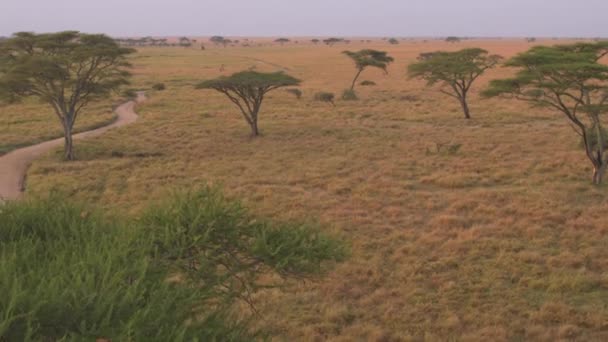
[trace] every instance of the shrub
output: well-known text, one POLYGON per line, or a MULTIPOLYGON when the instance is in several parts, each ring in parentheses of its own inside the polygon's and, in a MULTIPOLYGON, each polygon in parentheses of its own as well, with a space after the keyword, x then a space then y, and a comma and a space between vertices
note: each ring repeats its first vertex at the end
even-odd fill
POLYGON ((335 106, 334 101, 335 96, 333 93, 327 92, 318 92, 314 95, 314 99, 317 101, 327 102, 330 103, 335 106))
POLYGON ((361 86, 374 86, 377 84, 374 82, 369 80, 365 80, 360 83, 361 86))
POLYGON ((137 94, 135 90, 131 89, 127 89, 122 92, 122 96, 128 99, 133 99, 137 97, 137 94))
POLYGON ((216 190, 206 188, 199 191, 176 195, 168 202, 151 209, 138 220, 123 220, 109 219, 87 208, 70 203, 60 196, 52 195, 48 199, 9 203, 0 210, 0 321, 0 341, 110 340, 115 341, 230 341, 253 340, 258 334, 228 313, 233 302, 258 289, 257 279, 267 271, 286 277, 301 277, 322 271, 323 261, 344 259, 346 252, 344 245, 313 227, 288 223, 278 225, 254 219, 239 203, 227 200, 216 190))
POLYGON ((349 101, 358 100, 358 97, 355 91, 351 89, 345 89, 342 94, 342 99, 346 101, 349 101))
POLYGON ((287 91, 287 92, 292 94, 295 95, 298 100, 301 99, 302 95, 303 94, 301 90, 297 88, 290 88, 285 90, 287 91))
POLYGON ((399 41, 395 38, 391 38, 387 41, 391 44, 396 45, 394 44, 399 44, 399 41))
POLYGON ((152 86, 152 89, 158 91, 162 91, 166 89, 166 87, 164 83, 157 83, 152 86))

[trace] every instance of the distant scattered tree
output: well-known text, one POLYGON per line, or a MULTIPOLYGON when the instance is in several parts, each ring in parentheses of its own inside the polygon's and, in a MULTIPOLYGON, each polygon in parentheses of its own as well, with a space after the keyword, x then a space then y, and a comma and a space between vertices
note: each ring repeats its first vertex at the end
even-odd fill
POLYGON ((220 44, 224 46, 222 47, 225 47, 233 42, 229 39, 225 38, 222 36, 212 36, 209 40, 213 43, 217 45, 220 44))
POLYGON ((27 97, 35 97, 49 104, 62 124, 65 141, 64 159, 74 160, 72 133, 74 125, 81 111, 92 101, 105 97, 122 86, 128 84, 129 72, 125 70, 131 66, 127 60, 127 56, 135 51, 131 49, 121 47, 112 38, 99 34, 86 34, 73 31, 55 33, 39 34, 21 32, 0 43, 0 50, 5 57, 0 59, 0 97, 6 97, 10 100, 16 100, 27 97))
POLYGON ((342 42, 344 42, 344 39, 342 38, 332 38, 334 37, 323 40, 323 42, 327 45, 332 46, 337 43, 342 42))
POLYGON ((152 89, 158 91, 162 91, 166 89, 166 87, 164 83, 157 83, 152 86, 152 89))
POLYGON ((212 43, 217 44, 223 44, 225 39, 224 37, 220 36, 213 36, 209 39, 212 43))
POLYGON ((298 100, 301 99, 302 95, 303 94, 301 90, 297 88, 290 88, 285 90, 287 91, 287 92, 294 95, 298 100))
POLYGON ((333 93, 327 92, 317 92, 316 94, 315 92, 314 99, 317 101, 326 102, 332 104, 334 107, 335 105, 334 100, 335 96, 333 93))
POLYGON ((537 41, 538 40, 534 37, 530 37, 526 38, 526 40, 528 43, 532 43, 537 41))
POLYGON ((354 101, 359 99, 356 93, 353 89, 345 89, 342 94, 341 99, 347 101, 354 101))
POLYGON ((474 81, 488 69, 495 67, 502 58, 497 55, 489 55, 488 51, 478 48, 469 48, 454 52, 445 52, 425 53, 420 55, 419 62, 412 64, 408 67, 408 74, 410 78, 420 78, 427 81, 428 87, 440 82, 443 86, 447 86, 450 90, 439 89, 441 92, 457 99, 460 103, 466 119, 470 119, 470 112, 468 104, 467 96, 474 81))
POLYGON ((354 61, 357 71, 351 85, 350 90, 354 90, 355 85, 358 78, 365 68, 369 67, 373 67, 381 69, 386 73, 388 73, 387 68, 388 64, 389 64, 395 60, 386 54, 387 52, 369 49, 366 49, 355 52, 349 51, 342 52, 349 57, 354 61))
POLYGON ((250 127, 254 137, 259 136, 258 121, 258 117, 262 102, 266 94, 271 91, 279 88, 299 85, 301 81, 291 76, 281 72, 271 73, 262 73, 254 71, 242 71, 227 77, 223 76, 218 78, 201 82, 195 87, 198 89, 212 89, 222 93, 228 97, 233 103, 237 105, 250 127))
POLYGON ((316 39, 312 39, 311 42, 316 45, 317 44, 321 41, 320 40, 315 38, 316 39))
POLYGON ((192 46, 192 43, 190 39, 186 37, 180 37, 179 40, 179 45, 183 47, 188 47, 192 46))
POLYGON ((360 83, 361 86, 374 86, 377 84, 374 82, 369 80, 365 80, 360 83))
POLYGON ((608 166, 607 137, 601 118, 608 110, 608 67, 598 61, 608 54, 608 41, 599 43, 581 43, 549 47, 537 46, 510 59, 505 65, 519 69, 515 77, 492 81, 489 88, 481 94, 488 97, 504 95, 515 99, 550 108, 564 115, 576 133, 581 137, 586 155, 593 166, 592 182, 599 185, 608 166))
POLYGON ((461 41, 461 38, 454 36, 450 36, 445 39, 445 41, 449 43, 457 43, 461 41))
POLYGON ((275 42, 280 44, 282 45, 286 43, 290 42, 290 40, 286 38, 279 38, 275 40, 275 42))
POLYGON ((390 38, 388 41, 389 43, 394 45, 399 44, 399 41, 395 38, 390 38))

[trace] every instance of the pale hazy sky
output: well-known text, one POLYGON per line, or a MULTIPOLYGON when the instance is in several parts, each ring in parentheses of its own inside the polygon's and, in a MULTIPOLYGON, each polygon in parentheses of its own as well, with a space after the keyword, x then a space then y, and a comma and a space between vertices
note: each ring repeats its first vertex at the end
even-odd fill
POLYGON ((608 36, 608 0, 348 0, 0 0, 0 35, 7 35, 19 31, 47 32, 72 29, 88 32, 101 32, 116 36, 141 35, 213 35, 238 36, 442 36, 450 35, 465 36, 608 36))

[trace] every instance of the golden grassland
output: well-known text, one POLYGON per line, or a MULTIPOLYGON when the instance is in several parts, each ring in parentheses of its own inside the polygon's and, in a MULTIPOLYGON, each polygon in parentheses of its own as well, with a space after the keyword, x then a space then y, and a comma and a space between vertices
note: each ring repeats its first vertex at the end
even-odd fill
POLYGON ((315 220, 349 240, 353 256, 317 282, 293 283, 284 288, 261 293, 256 300, 262 318, 259 324, 280 340, 322 341, 475 340, 608 340, 608 229, 605 214, 608 203, 605 186, 595 188, 590 182, 591 170, 574 133, 559 114, 505 99, 482 100, 476 95, 490 79, 511 74, 509 69, 490 70, 474 87, 471 105, 473 119, 465 121, 457 102, 415 80, 406 80, 405 69, 420 52, 478 46, 508 57, 531 46, 523 41, 495 40, 448 44, 441 42, 404 42, 393 46, 381 41, 332 46, 297 45, 195 49, 145 48, 134 57, 136 86, 146 88, 159 81, 168 85, 165 92, 149 92, 149 100, 138 107, 140 121, 92 140, 76 142, 77 162, 62 162, 60 150, 34 163, 28 174, 28 195, 42 195, 53 189, 117 212, 138 212, 146 203, 160 199, 175 189, 195 187, 206 183, 221 184, 227 193, 241 199, 257 213, 280 220, 315 220), (264 72, 283 69, 303 80, 301 101, 279 89, 265 100, 259 122, 264 137, 251 140, 247 126, 235 107, 219 93, 192 89, 196 81, 253 67, 264 72), (396 58, 388 76, 377 70, 365 70, 360 80, 374 80, 377 87, 358 87, 359 101, 337 101, 336 106, 312 101, 313 93, 323 90, 339 93, 349 85, 355 71, 342 49, 381 48, 396 58), (455 153, 436 153, 436 144, 462 145, 455 153))
MULTIPOLYGON (((16 148, 28 146, 63 136, 63 130, 60 122, 48 105, 34 100, 27 100, 17 105, 0 106, 0 155, 7 153, 16 148)), ((78 118, 74 128, 76 133, 93 129, 101 126, 105 126, 115 120, 116 116, 112 111, 112 108, 109 101, 101 101, 103 102, 93 104, 87 108, 86 114, 78 118)))

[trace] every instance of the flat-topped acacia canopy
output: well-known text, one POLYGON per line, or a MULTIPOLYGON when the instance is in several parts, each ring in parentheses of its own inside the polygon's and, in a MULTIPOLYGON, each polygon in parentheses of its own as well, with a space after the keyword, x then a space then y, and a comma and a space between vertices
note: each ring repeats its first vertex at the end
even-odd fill
POLYGON ((253 71, 242 71, 229 76, 224 76, 214 79, 203 81, 196 85, 196 89, 213 89, 224 94, 234 103, 238 106, 243 116, 251 128, 254 137, 259 135, 258 124, 258 116, 264 96, 268 92, 278 88, 299 85, 301 81, 300 80, 282 72, 265 73, 253 71))
POLYGON ((196 87, 198 89, 212 89, 232 87, 245 89, 246 88, 261 88, 263 89, 270 88, 269 90, 284 86, 293 86, 298 85, 302 81, 282 72, 266 73, 251 71, 242 71, 234 74, 200 82, 196 87))
POLYGON ((451 52, 442 51, 422 53, 418 58, 419 61, 408 66, 408 74, 410 78, 419 78, 427 81, 427 85, 430 86, 440 82, 449 90, 440 89, 440 92, 455 98, 459 101, 466 119, 470 119, 470 112, 468 104, 467 96, 472 85, 487 69, 494 68, 503 58, 498 55, 490 55, 486 50, 479 48, 468 48, 457 51, 451 52))
POLYGON ((570 123, 573 130, 581 137, 587 157, 593 166, 593 184, 600 184, 608 167, 608 150, 606 149, 605 114, 608 110, 608 66, 599 62, 608 54, 608 42, 598 42, 551 46, 537 46, 510 59, 505 66, 519 69, 513 77, 503 79, 493 80, 488 88, 481 94, 485 97, 494 97, 502 95, 536 105, 550 108, 564 115, 570 123))
POLYGON ((36 97, 51 106, 63 126, 65 141, 65 159, 70 160, 74 159, 72 133, 74 125, 81 111, 89 102, 104 98, 128 83, 131 74, 126 70, 131 67, 127 57, 136 50, 122 47, 112 38, 101 34, 87 34, 74 31, 39 34, 27 32, 16 33, 10 38, 0 42, 0 100, 14 101, 29 97, 36 97))

